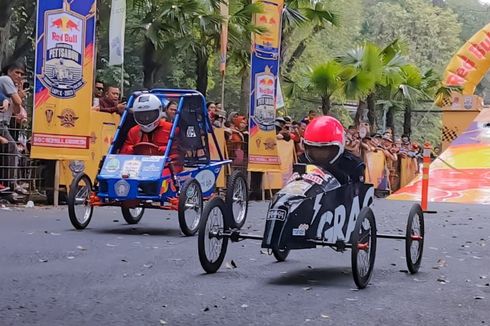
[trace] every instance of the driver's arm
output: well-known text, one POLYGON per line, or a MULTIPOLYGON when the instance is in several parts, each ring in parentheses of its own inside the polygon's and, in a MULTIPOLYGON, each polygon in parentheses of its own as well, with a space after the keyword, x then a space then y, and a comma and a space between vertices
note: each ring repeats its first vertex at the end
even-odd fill
POLYGON ((140 131, 139 126, 133 126, 135 127, 131 128, 120 151, 120 154, 134 154, 134 145, 136 145, 140 140, 140 131))

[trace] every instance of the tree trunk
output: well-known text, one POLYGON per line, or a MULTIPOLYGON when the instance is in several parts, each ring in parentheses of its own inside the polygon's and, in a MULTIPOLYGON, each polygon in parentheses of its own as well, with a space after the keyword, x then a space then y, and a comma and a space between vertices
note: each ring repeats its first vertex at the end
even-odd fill
POLYGON ((371 130, 376 131, 377 131, 376 113, 375 108, 375 96, 373 93, 369 94, 366 100, 367 101, 368 117, 369 122, 371 130))
POLYGON ((11 26, 12 4, 8 1, 1 1, 0 4, 0 68, 7 64, 6 60, 8 59, 9 54, 9 50, 8 46, 9 44, 9 40, 11 36, 11 26))
POLYGON ((196 56, 196 89, 200 92, 206 97, 207 88, 208 84, 208 61, 209 57, 208 54, 203 51, 197 51, 196 56))
POLYGON ((405 134, 409 136, 411 135, 411 125, 412 111, 412 107, 410 102, 407 102, 405 105, 404 119, 403 132, 405 134))
POLYGON ((144 42, 143 57, 143 72, 144 74, 143 87, 148 89, 152 88, 155 81, 155 74, 157 70, 158 72, 159 67, 158 63, 154 59, 156 51, 154 44, 146 37, 144 42))
POLYGON ((361 121, 364 120, 364 112, 366 108, 366 104, 365 102, 360 100, 358 105, 355 117, 354 125, 359 126, 361 121))
POLYGON ((323 115, 328 115, 330 111, 331 107, 331 100, 329 96, 322 96, 321 99, 322 104, 321 106, 323 115))
POLYGON ((24 6, 26 15, 25 19, 22 25, 17 26, 18 30, 20 31, 15 41, 13 52, 7 60, 9 62, 20 59, 26 57, 34 57, 34 48, 35 46, 32 41, 36 36, 36 28, 35 24, 36 12, 36 7, 35 2, 26 2, 24 6), (31 29, 31 31, 28 35, 28 33, 31 29))
POLYGON ((395 131, 394 116, 394 107, 390 107, 387 112, 386 119, 386 126, 387 128, 391 128, 393 132, 393 135, 395 135, 395 131))
POLYGON ((295 65, 306 49, 308 40, 313 36, 317 35, 323 28, 322 26, 318 25, 313 28, 313 30, 310 35, 309 35, 305 38, 299 42, 299 43, 293 52, 293 53, 286 64, 284 71, 285 75, 287 75, 291 72, 295 65))
POLYGON ((244 69, 242 69, 241 76, 241 83, 240 104, 240 108, 241 112, 247 114, 249 113, 250 89, 250 71, 249 67, 244 67, 244 69))

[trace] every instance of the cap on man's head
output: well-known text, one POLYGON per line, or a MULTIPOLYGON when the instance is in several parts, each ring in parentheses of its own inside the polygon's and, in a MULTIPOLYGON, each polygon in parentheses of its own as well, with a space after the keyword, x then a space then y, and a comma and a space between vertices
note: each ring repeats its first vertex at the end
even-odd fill
POLYGON ((275 120, 275 122, 282 123, 282 124, 286 124, 288 122, 282 117, 277 117, 275 120))

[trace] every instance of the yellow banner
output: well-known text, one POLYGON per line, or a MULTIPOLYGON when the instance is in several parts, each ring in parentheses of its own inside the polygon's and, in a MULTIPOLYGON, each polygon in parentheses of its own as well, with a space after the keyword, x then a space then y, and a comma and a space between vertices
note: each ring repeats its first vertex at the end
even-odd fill
POLYGON ((294 143, 291 139, 290 141, 278 140, 277 143, 278 151, 281 163, 280 166, 281 172, 271 172, 266 174, 262 179, 262 189, 280 189, 286 184, 287 180, 291 177, 292 173, 293 165, 295 162, 294 143))
POLYGON ((32 144, 31 157, 46 159, 75 159, 90 160, 89 148, 90 144, 91 111, 93 91, 95 16, 95 0, 89 0, 76 7, 76 11, 71 9, 67 1, 56 0, 48 2, 38 1, 38 19, 36 43, 36 66, 32 144))

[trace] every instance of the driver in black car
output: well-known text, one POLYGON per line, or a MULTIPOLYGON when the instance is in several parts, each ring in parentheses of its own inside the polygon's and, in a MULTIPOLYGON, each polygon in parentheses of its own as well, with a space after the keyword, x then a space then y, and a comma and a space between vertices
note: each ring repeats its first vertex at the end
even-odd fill
POLYGON ((336 119, 330 116, 322 116, 314 119, 308 124, 304 133, 304 143, 305 153, 299 157, 299 163, 310 163, 321 167, 332 174, 341 184, 346 184, 350 182, 364 182, 364 175, 365 165, 363 161, 355 155, 344 149, 345 135, 344 129, 341 123, 336 119))

